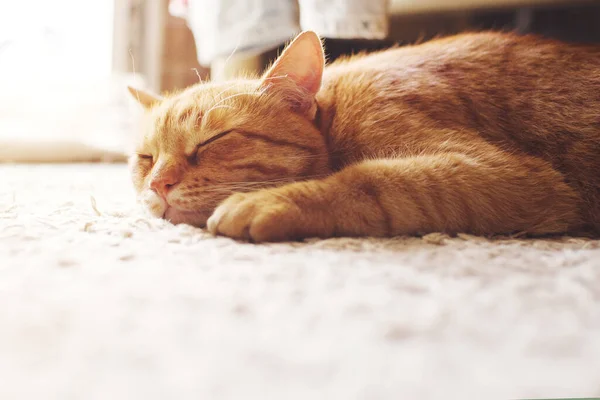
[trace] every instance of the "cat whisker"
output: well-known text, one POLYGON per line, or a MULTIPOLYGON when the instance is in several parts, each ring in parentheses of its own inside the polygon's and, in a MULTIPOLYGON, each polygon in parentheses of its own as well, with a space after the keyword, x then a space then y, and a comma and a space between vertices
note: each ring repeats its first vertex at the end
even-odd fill
POLYGON ((213 107, 217 105, 218 105, 224 101, 234 98, 242 96, 252 96, 258 94, 260 94, 260 92, 245 92, 241 93, 238 93, 231 95, 219 100, 213 107))
POLYGON ((287 73, 286 75, 282 75, 276 76, 265 78, 262 80, 266 80, 283 79, 288 78, 288 77, 287 73))
POLYGON ((221 91, 216 95, 214 97, 216 98, 221 96, 221 95, 234 87, 247 84, 247 82, 243 81, 241 82, 237 81, 239 82, 234 82, 228 85, 221 91))
MULTIPOLYGON (((221 91, 214 96, 215 98, 219 98, 222 94, 237 86, 246 85, 249 83, 247 81, 243 81, 241 82, 234 82, 228 85, 221 91)), ((279 76, 275 76, 266 78, 264 78, 264 80, 283 79, 288 77, 288 75, 283 75, 279 76)))
POLYGON ((275 178, 258 181, 254 181, 238 182, 239 183, 247 183, 258 184, 276 182, 295 182, 301 180, 313 179, 317 179, 325 177, 329 175, 330 174, 316 174, 312 175, 308 175, 301 177, 296 178, 294 177, 275 178))
POLYGON ((284 163, 288 161, 309 160, 315 159, 319 159, 325 157, 321 154, 312 154, 310 155, 302 155, 288 156, 276 158, 273 158, 273 161, 282 161, 282 163, 284 163))
POLYGON ((209 187, 207 187, 202 191, 227 191, 243 189, 249 189, 251 190, 264 188, 302 181, 322 178, 328 176, 327 174, 320 174, 318 175, 308 176, 301 179, 287 178, 273 179, 260 181, 238 182, 229 182, 217 183, 209 187))
POLYGON ((204 113, 204 119, 208 115, 210 111, 212 111, 216 109, 225 108, 230 109, 234 109, 234 107, 227 105, 220 105, 212 107, 209 110, 204 113))
MULTIPOLYGON (((128 50, 132 63, 132 71, 134 80, 138 79, 137 78, 136 70, 135 65, 135 60, 131 48, 128 49, 128 50)), ((142 104, 141 103, 140 96, 139 97, 139 93, 136 89, 136 95, 138 103, 142 104)))
POLYGON ((249 96, 260 95, 263 93, 260 91, 258 92, 246 92, 234 94, 226 97, 220 100, 216 103, 210 108, 206 111, 205 115, 209 113, 211 111, 216 107, 226 100, 242 96, 249 96))
MULTIPOLYGON (((237 86, 246 85, 249 83, 247 81, 243 81, 241 82, 234 82, 228 85, 222 90, 213 97, 220 99, 219 100, 219 102, 215 103, 215 105, 220 103, 222 101, 226 100, 232 96, 229 97, 221 98, 221 95, 228 91, 237 86)), ((277 76, 266 78, 263 80, 282 79, 289 77, 286 75, 280 75, 282 76, 277 76)), ((261 95, 265 92, 262 89, 261 91, 253 92, 246 92, 246 94, 250 95, 255 93, 261 95)), ((241 94, 242 93, 238 94, 234 94, 233 96, 236 96, 241 94)))
POLYGON ((203 81, 197 68, 191 68, 193 69, 190 69, 194 71, 198 78, 199 83, 203 83, 203 81))
POLYGON ((237 42, 234 48, 230 54, 225 60, 223 68, 225 69, 228 63, 238 49, 241 41, 241 37, 239 37, 237 42))
POLYGON ((277 183, 288 182, 292 180, 291 178, 285 178, 280 179, 276 179, 259 181, 239 182, 227 182, 219 183, 219 185, 225 186, 229 185, 244 186, 258 186, 271 183, 277 183))

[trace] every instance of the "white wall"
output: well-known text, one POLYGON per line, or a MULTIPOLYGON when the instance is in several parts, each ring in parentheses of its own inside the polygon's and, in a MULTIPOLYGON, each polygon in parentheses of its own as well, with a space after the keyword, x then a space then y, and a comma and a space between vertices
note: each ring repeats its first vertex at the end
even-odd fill
POLYGON ((0 0, 0 41, 3 45, 0 51, 0 81, 8 74, 12 80, 22 78, 31 79, 32 75, 55 79, 62 77, 87 76, 105 76, 110 73, 112 52, 112 36, 113 0, 0 0))
POLYGON ((113 0, 0 0, 0 148, 0 162, 10 160, 76 160, 91 154, 89 149, 123 150, 130 128, 126 86, 121 77, 112 75, 113 0))

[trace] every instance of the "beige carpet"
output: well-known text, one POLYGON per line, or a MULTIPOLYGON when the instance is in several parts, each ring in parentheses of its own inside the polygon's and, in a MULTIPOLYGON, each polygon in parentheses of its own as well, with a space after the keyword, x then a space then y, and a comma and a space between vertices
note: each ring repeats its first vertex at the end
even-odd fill
POLYGON ((490 241, 464 236, 453 239, 440 235, 382 240, 341 239, 290 244, 252 245, 211 237, 200 230, 147 218, 137 211, 124 165, 18 166, 0 165, 0 399, 112 399, 471 399, 600 396, 600 242, 579 239, 490 241))

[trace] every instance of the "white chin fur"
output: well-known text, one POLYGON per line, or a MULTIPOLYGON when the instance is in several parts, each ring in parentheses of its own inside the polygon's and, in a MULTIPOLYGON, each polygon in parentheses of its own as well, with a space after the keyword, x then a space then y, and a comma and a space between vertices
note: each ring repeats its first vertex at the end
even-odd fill
POLYGON ((158 218, 162 218, 167 208, 166 202, 152 190, 146 190, 141 193, 139 199, 142 204, 147 211, 153 216, 158 218))

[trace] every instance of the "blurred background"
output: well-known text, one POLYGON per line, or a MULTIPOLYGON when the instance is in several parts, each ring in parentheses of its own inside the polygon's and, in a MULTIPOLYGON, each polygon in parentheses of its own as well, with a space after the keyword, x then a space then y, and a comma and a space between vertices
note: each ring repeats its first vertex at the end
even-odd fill
POLYGON ((0 0, 0 162, 124 161, 140 110, 128 96, 125 86, 130 84, 159 92, 174 91, 203 80, 226 80, 245 71, 258 74, 270 63, 290 38, 303 29, 313 29, 325 38, 326 48, 330 61, 344 54, 385 48, 395 44, 407 44, 457 32, 489 29, 536 33, 569 41, 600 43, 600 1, 578 0, 169 0, 0 0))

